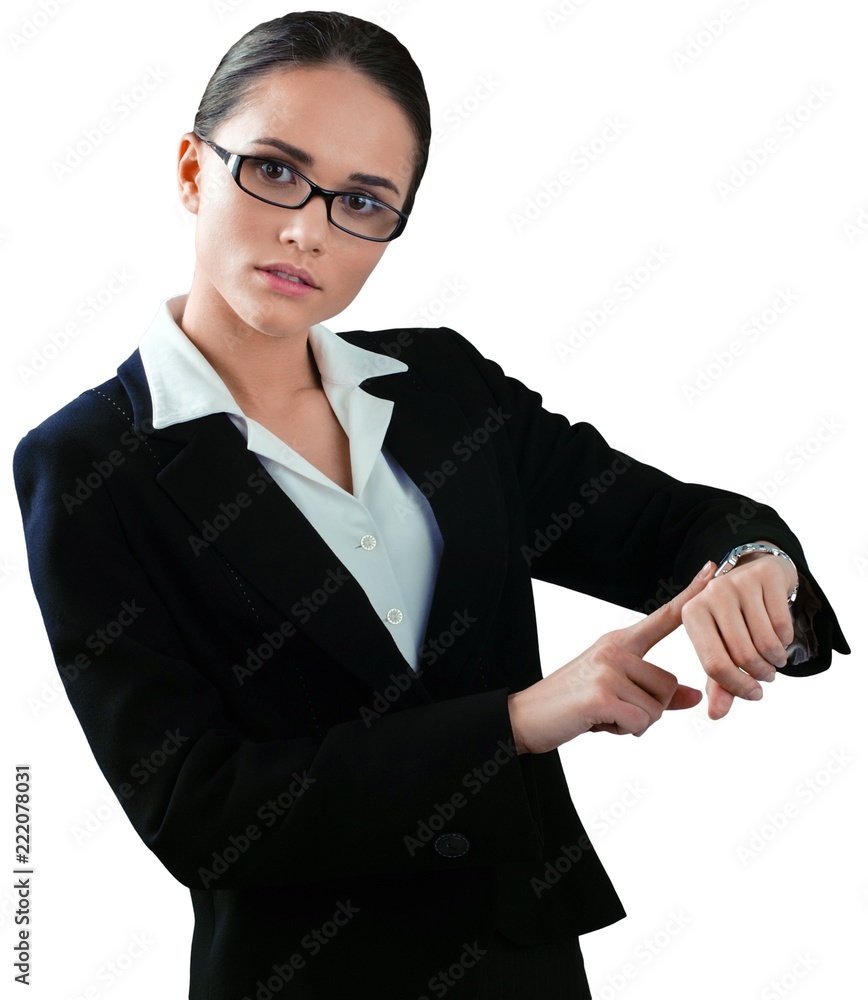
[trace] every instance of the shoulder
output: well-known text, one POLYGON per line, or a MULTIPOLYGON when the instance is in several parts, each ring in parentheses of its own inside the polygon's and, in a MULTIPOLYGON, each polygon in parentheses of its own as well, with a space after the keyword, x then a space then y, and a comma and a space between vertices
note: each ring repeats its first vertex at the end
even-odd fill
POLYGON ((40 465, 61 465, 80 456, 83 452, 96 453, 109 452, 130 424, 126 411, 129 407, 127 394, 117 374, 85 391, 48 416, 24 435, 16 446, 13 459, 13 469, 17 481, 36 463, 40 465))

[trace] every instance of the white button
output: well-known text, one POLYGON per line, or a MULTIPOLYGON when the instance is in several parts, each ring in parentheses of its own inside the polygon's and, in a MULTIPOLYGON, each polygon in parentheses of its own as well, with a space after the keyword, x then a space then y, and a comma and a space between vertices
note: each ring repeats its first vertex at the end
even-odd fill
POLYGON ((386 620, 391 624, 395 625, 401 622, 404 614, 398 608, 391 608, 386 615, 386 620))
POLYGON ((370 534, 366 534, 361 537, 360 543, 362 548, 366 550, 371 550, 377 545, 377 541, 376 537, 370 534))

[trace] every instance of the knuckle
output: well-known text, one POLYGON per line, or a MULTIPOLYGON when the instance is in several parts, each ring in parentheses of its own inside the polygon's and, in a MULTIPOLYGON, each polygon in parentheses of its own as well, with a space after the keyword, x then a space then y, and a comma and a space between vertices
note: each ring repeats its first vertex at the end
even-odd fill
POLYGON ((752 645, 744 644, 739 644, 730 651, 730 657, 733 663, 739 668, 750 672, 759 671, 765 671, 768 666, 767 662, 752 645))
POLYGON ((730 574, 726 574, 719 577, 715 577, 710 580, 704 589, 703 594, 697 596, 699 597, 705 595, 708 599, 727 591, 730 587, 734 585, 734 580, 730 574))
POLYGON ((621 647, 612 633, 607 633, 598 640, 595 649, 595 658, 598 662, 607 663, 613 662, 617 660, 622 650, 621 647))
POLYGON ((682 622, 687 618, 692 619, 705 611, 707 603, 707 598, 703 592, 691 598, 683 605, 682 612, 682 622))
POLYGON ((728 675, 728 668, 726 663, 719 657, 710 656, 704 661, 703 666, 706 673, 711 679, 722 686, 728 675))
POLYGON ((773 614, 770 619, 773 628, 776 634, 785 645, 793 641, 794 633, 794 628, 792 618, 788 611, 778 614, 773 614))

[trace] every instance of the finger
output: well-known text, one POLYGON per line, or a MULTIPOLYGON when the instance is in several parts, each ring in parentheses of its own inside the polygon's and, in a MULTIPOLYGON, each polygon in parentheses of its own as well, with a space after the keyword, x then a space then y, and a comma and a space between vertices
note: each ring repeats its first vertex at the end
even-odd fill
POLYGON ((717 720, 723 717, 729 712, 734 700, 733 695, 720 686, 716 681, 709 677, 706 684, 706 690, 708 698, 708 716, 713 720, 717 720))
POLYGON ((702 692, 698 689, 685 685, 679 683, 668 705, 665 706, 667 710, 680 710, 695 707, 702 699, 702 692))
MULTIPOLYGON (((783 594, 779 588, 763 585, 763 599, 771 626, 782 647, 783 655, 783 661, 781 665, 785 665, 787 657, 786 648, 793 640, 794 636, 793 617, 787 595, 783 594)), ((780 662, 776 659, 771 662, 780 662)))
MULTIPOLYGON (((663 707, 667 710, 680 710, 695 707, 702 699, 702 693, 697 689, 682 684, 678 684, 674 693, 668 704, 663 707)), ((641 730, 632 734, 635 736, 641 736, 654 723, 650 720, 648 726, 641 730)))
POLYGON ((685 628, 706 674, 733 695, 752 700, 759 700, 762 696, 762 689, 753 677, 734 664, 725 645, 714 616, 709 608, 703 601, 692 603, 685 613, 685 628))
POLYGON ((679 684, 674 674, 638 657, 631 657, 625 666, 624 677, 631 683, 619 692, 621 698, 635 704, 657 718, 669 704, 678 688, 679 684))
MULTIPOLYGON (((761 656, 769 663, 777 667, 785 667, 787 660, 787 652, 777 632, 771 617, 771 613, 765 602, 769 597, 763 589, 763 602, 752 602, 743 608, 743 614, 752 644, 761 656)), ((765 678, 770 680, 774 679, 775 672, 771 677, 765 678)), ((787 609, 784 613, 789 617, 789 613, 787 609)))
POLYGON ((641 657, 653 646, 680 626, 682 622, 682 611, 685 604, 702 591, 712 577, 716 566, 713 561, 709 561, 683 590, 671 600, 638 622, 621 630, 621 645, 635 655, 641 657))
POLYGON ((750 628, 745 616, 749 615, 756 628, 760 628, 760 619, 765 618, 767 624, 767 614, 761 601, 741 603, 736 592, 720 596, 708 609, 722 638, 730 659, 735 666, 758 680, 768 681, 773 680, 776 672, 775 668, 758 649, 754 641, 754 631, 750 628))

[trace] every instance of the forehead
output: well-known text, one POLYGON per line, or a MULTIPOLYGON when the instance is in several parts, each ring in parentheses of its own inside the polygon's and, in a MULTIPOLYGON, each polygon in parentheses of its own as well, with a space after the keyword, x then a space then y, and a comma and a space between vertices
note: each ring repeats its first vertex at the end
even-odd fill
POLYGON ((238 111, 219 125, 214 134, 216 140, 238 152, 260 151, 263 147, 253 147, 253 140, 265 137, 278 138, 310 154, 315 162, 308 170, 320 184, 335 183, 354 172, 363 172, 391 178, 404 195, 408 189, 414 163, 416 141, 406 113, 393 97, 372 79, 352 68, 331 65, 279 68, 254 82, 238 111))

